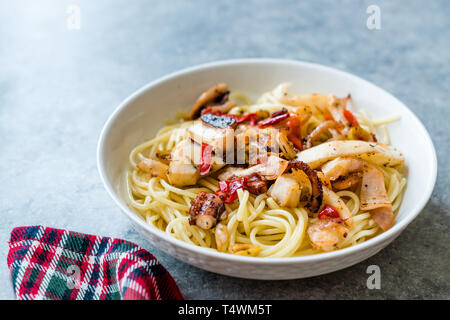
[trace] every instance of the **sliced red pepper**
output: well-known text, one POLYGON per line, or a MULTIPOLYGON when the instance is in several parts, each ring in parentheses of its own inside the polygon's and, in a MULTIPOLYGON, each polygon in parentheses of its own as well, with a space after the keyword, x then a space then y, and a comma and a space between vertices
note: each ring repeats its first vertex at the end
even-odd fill
POLYGON ((299 151, 303 150, 303 146, 300 136, 301 138, 301 124, 300 120, 297 116, 293 115, 291 115, 287 123, 287 125, 289 129, 287 136, 288 138, 299 151))
POLYGON ((270 116, 272 117, 270 118, 276 117, 274 116, 279 116, 279 115, 288 113, 288 110, 284 108, 281 109, 281 110, 273 112, 270 116))
POLYGON ((287 125, 289 129, 289 133, 299 136, 301 135, 300 126, 301 125, 300 120, 297 116, 293 115, 291 115, 289 121, 288 119, 287 125))
POLYGON ((226 117, 231 117, 236 120, 236 123, 240 123, 248 121, 250 121, 250 125, 254 126, 255 125, 256 125, 258 121, 257 114, 255 113, 250 113, 242 116, 234 115, 222 115, 226 117))
POLYGON ((227 181, 219 181, 218 186, 219 184, 219 189, 215 194, 221 198, 222 200, 226 200, 228 197, 228 188, 229 182, 227 181))
POLYGON ((258 121, 257 114, 255 113, 250 113, 246 115, 240 117, 240 119, 237 119, 238 124, 239 123, 247 121, 250 121, 250 125, 255 126, 258 121))
POLYGON ((215 110, 214 112, 214 108, 210 107, 208 107, 204 108, 201 112, 201 116, 202 115, 210 113, 214 115, 219 116, 223 115, 223 113, 219 110, 215 110))
POLYGON ((200 171, 200 175, 202 176, 207 175, 210 171, 211 167, 212 155, 213 150, 212 146, 205 143, 202 143, 201 156, 200 167, 199 165, 200 171))
POLYGON ((258 118, 256 114, 257 113, 253 114, 251 118, 250 119, 250 125, 252 126, 256 126, 258 122, 258 118))
POLYGON ((262 121, 258 123, 258 127, 260 128, 264 128, 268 126, 276 124, 280 122, 285 119, 286 119, 290 116, 289 113, 284 113, 272 117, 262 121))
POLYGON ((288 138, 296 148, 300 151, 304 150, 303 149, 303 144, 301 140, 296 136, 292 134, 288 134, 288 138))
POLYGON ((328 220, 336 222, 342 222, 342 219, 341 219, 338 211, 334 208, 328 205, 325 205, 321 212, 318 214, 318 218, 322 220, 328 220))
POLYGON ((352 126, 359 126, 359 124, 356 118, 348 109, 344 109, 343 114, 345 118, 349 121, 352 126))
POLYGON ((219 189, 216 193, 224 202, 225 203, 229 204, 233 202, 237 197, 237 190, 240 189, 246 189, 247 182, 247 178, 245 177, 239 177, 241 178, 237 178, 225 181, 220 181, 219 184, 219 189))
POLYGON ((242 178, 237 178, 230 181, 229 186, 229 193, 233 200, 231 200, 231 202, 238 197, 237 196, 237 190, 240 189, 246 189, 247 179, 246 177, 240 177, 242 178))

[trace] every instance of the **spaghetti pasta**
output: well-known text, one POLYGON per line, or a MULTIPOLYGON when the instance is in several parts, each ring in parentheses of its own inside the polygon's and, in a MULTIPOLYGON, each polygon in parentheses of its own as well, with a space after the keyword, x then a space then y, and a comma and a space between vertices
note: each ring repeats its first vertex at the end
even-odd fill
MULTIPOLYGON (((177 186, 162 178, 143 171, 138 168, 138 163, 144 159, 154 159, 158 152, 171 152, 180 142, 188 137, 186 130, 196 121, 189 120, 163 127, 154 138, 135 147, 129 155, 130 169, 126 174, 125 183, 126 197, 131 208, 135 211, 149 224, 182 241, 214 250, 218 250, 215 238, 215 228, 205 229, 190 223, 190 211, 191 203, 201 192, 218 193, 220 180, 217 175, 201 176, 195 185, 185 186, 177 186)), ((323 252, 321 248, 313 245, 307 231, 308 227, 320 220, 317 214, 312 213, 301 203, 295 207, 283 207, 272 197, 266 193, 256 195, 242 188, 237 190, 237 200, 224 204, 226 216, 219 222, 226 227, 228 248, 239 248, 234 245, 247 245, 237 254, 254 255, 261 257, 286 257, 308 255, 323 252), (250 251, 251 247, 259 250, 250 251)), ((360 209, 361 200, 358 187, 336 191, 336 195, 343 201, 350 211, 353 221, 353 227, 346 232, 345 237, 336 244, 336 250, 358 244, 382 232, 369 211, 360 209)), ((274 91, 263 94, 254 104, 246 95, 235 93, 230 96, 240 103, 229 110, 228 114, 237 115, 256 113, 261 111, 275 112, 284 108, 290 112, 294 112, 298 106, 293 96, 282 100, 274 91)), ((392 205, 392 212, 397 212, 401 203, 406 182, 401 166, 392 167, 370 164, 383 173, 387 196, 392 205)), ((300 128, 304 138, 324 121, 322 105, 312 103, 312 113, 300 128)), ((373 133, 379 128, 385 128, 387 123, 394 121, 396 117, 373 121, 363 111, 355 116, 363 129, 373 133)), ((385 141, 389 141, 387 129, 383 129, 385 141)), ((328 139, 332 139, 337 132, 333 132, 328 139)))

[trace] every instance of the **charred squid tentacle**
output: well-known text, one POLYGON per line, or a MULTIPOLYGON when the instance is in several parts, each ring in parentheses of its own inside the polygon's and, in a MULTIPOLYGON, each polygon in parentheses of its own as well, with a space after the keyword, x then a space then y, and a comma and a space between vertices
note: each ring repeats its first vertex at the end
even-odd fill
POLYGON ((300 161, 296 160, 289 162, 289 168, 294 169, 298 169, 304 172, 308 177, 311 183, 312 189, 312 193, 309 201, 307 206, 313 213, 318 212, 321 206, 323 198, 323 192, 322 183, 315 170, 313 170, 307 163, 300 161))

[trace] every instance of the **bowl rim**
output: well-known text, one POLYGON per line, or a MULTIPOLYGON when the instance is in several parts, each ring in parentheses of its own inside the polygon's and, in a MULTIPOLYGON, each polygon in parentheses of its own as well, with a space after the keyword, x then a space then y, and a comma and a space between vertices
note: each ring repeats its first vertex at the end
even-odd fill
POLYGON ((185 68, 168 74, 150 82, 137 90, 120 103, 106 121, 101 131, 97 146, 97 167, 104 186, 110 196, 125 215, 142 228, 174 246, 209 257, 234 262, 257 264, 269 264, 273 265, 284 264, 295 264, 303 262, 314 262, 347 256, 366 249, 375 248, 386 241, 392 240, 418 216, 429 201, 436 182, 437 174, 437 158, 435 148, 428 132, 423 124, 409 108, 394 96, 382 88, 370 82, 350 73, 330 67, 314 63, 287 59, 265 58, 241 58, 215 61, 185 68), (431 148, 431 153, 432 162, 429 170, 430 174, 422 197, 413 210, 400 222, 396 222, 392 228, 374 237, 356 245, 334 251, 305 256, 272 258, 268 257, 250 257, 234 255, 220 252, 194 245, 175 238, 164 232, 148 224, 129 208, 121 198, 115 195, 114 189, 107 177, 104 165, 103 151, 107 135, 116 119, 125 108, 142 94, 150 89, 180 76, 202 70, 234 65, 247 65, 250 64, 280 64, 311 68, 340 75, 379 89, 397 102, 417 123, 427 143, 431 148))

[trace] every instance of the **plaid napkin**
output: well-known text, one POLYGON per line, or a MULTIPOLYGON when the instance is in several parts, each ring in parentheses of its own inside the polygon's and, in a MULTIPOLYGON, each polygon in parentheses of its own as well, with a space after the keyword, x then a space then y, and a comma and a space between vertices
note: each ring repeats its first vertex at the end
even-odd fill
POLYGON ((90 300, 127 299, 147 300, 184 299, 172 277, 158 261, 147 251, 132 243, 119 239, 82 234, 70 231, 39 226, 17 227, 12 231, 7 262, 12 276, 13 286, 18 299, 30 300, 34 299, 59 300, 90 300))

